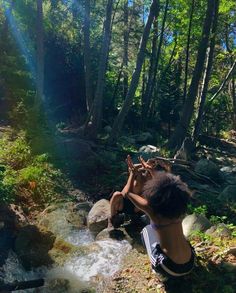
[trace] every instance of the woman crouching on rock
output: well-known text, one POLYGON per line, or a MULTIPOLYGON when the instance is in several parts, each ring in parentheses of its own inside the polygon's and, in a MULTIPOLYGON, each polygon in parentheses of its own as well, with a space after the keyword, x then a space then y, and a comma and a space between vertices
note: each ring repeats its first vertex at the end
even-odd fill
POLYGON ((134 166, 129 156, 127 160, 130 173, 127 183, 119 196, 130 200, 138 209, 143 211, 150 219, 150 225, 148 225, 142 230, 141 235, 142 239, 147 251, 152 267, 156 272, 173 277, 179 277, 190 273, 194 266, 195 258, 194 250, 184 236, 182 226, 182 219, 185 214, 190 197, 190 192, 186 184, 181 181, 179 177, 167 172, 156 172, 142 159, 140 159, 143 168, 150 172, 151 179, 146 181, 141 195, 131 192, 138 171, 134 166))

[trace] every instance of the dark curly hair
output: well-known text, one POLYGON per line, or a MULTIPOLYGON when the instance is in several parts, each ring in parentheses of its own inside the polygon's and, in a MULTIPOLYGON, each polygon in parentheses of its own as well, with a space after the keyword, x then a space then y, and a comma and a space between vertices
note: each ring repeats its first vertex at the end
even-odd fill
POLYGON ((172 219, 180 217, 186 213, 187 208, 191 195, 190 191, 185 183, 182 182, 179 176, 176 176, 170 173, 162 172, 158 172, 153 179, 149 180, 145 185, 143 191, 143 196, 147 199, 150 206, 155 214, 163 217, 172 219))

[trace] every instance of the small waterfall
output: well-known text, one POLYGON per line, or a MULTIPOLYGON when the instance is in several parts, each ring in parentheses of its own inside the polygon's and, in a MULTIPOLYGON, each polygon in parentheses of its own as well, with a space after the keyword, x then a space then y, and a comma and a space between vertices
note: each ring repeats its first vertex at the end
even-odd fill
MULTIPOLYGON (((93 282, 94 277, 98 276, 104 278, 108 277, 114 274, 120 267, 123 256, 130 251, 131 246, 127 241, 106 240, 95 241, 89 230, 85 229, 79 230, 75 229, 65 236, 65 240, 77 246, 86 245, 86 246, 95 245, 96 249, 84 256, 74 256, 61 267, 57 266, 50 268, 42 267, 28 272, 24 270, 17 257, 13 252, 10 252, 6 263, 0 271, 0 279, 7 283, 7 282, 20 281, 25 281, 33 279, 42 278, 46 279, 46 285, 41 289, 37 289, 37 292, 45 293, 58 292, 76 293, 81 292, 85 288, 91 288, 90 282, 93 282), (61 284, 62 280, 69 282, 67 283, 63 283, 63 287, 61 284)), ((36 292, 33 290, 17 291, 22 293, 31 292, 36 292)))

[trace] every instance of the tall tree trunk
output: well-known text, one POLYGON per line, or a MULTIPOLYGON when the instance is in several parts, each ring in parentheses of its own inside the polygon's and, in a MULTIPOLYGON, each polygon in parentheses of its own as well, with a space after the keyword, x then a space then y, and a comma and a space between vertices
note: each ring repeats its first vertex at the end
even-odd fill
POLYGON ((93 92, 92 87, 91 68, 91 58, 90 37, 90 19, 91 5, 90 0, 85 0, 84 3, 84 22, 83 26, 84 34, 84 64, 85 78, 86 98, 86 104, 88 113, 91 110, 93 97, 92 98, 93 92))
POLYGON ((236 91, 235 78, 233 74, 232 79, 232 94, 233 110, 233 125, 232 125, 234 130, 236 131, 236 91))
POLYGON ((213 25, 212 23, 211 39, 210 43, 209 50, 206 62, 206 69, 204 75, 203 82, 203 86, 200 99, 200 104, 198 112, 198 116, 195 125, 194 134, 193 132, 194 141, 196 141, 199 135, 201 130, 201 126, 203 118, 203 115, 205 104, 208 88, 209 83, 211 75, 215 47, 215 43, 217 28, 218 20, 219 4, 219 0, 215 0, 214 16, 213 25))
POLYGON ((124 5, 124 33, 123 38, 124 44, 123 63, 123 93, 124 97, 126 97, 128 89, 128 60, 129 60, 128 56, 129 38, 129 21, 128 4, 129 0, 125 0, 124 5))
POLYGON ((157 0, 153 0, 151 5, 150 10, 146 24, 144 30, 142 38, 140 43, 139 50, 137 58, 135 70, 134 70, 128 92, 123 105, 121 109, 114 122, 112 130, 110 137, 110 143, 115 142, 123 126, 124 121, 126 116, 127 115, 132 104, 133 99, 137 88, 141 72, 143 63, 145 58, 145 52, 152 24, 158 10, 158 2, 157 0))
POLYGON ((43 17, 43 1, 41 0, 37 0, 37 9, 36 30, 36 38, 37 58, 37 66, 36 87, 36 104, 39 105, 44 98, 44 38, 43 17))
MULTIPOLYGON (((169 0, 166 0, 165 8, 163 17, 161 29, 159 42, 153 67, 151 76, 150 77, 148 80, 148 82, 145 93, 144 97, 145 105, 145 112, 143 113, 144 117, 146 117, 148 113, 150 106, 154 88, 157 75, 158 68, 161 52, 162 45, 164 36, 165 27, 168 9, 169 4, 169 0)), ((159 12, 159 0, 158 2, 158 9, 156 13, 158 16, 159 12)))
POLYGON ((194 110, 194 105, 197 95, 199 84, 204 68, 204 66, 209 39, 211 26, 214 13, 214 5, 212 5, 212 0, 207 0, 207 8, 206 15, 203 26, 202 35, 198 50, 197 58, 189 91, 185 102, 180 120, 171 137, 169 141, 168 146, 172 149, 181 145, 184 139, 187 134, 190 123, 194 110))
POLYGON ((151 83, 154 76, 155 65, 157 54, 157 49, 158 31, 158 25, 157 16, 155 20, 154 19, 153 30, 152 49, 151 54, 149 70, 148 76, 148 80, 146 88, 146 90, 143 95, 142 104, 142 115, 143 127, 147 126, 146 125, 147 117, 148 110, 150 105, 148 105, 148 96, 147 92, 149 87, 150 89, 150 83, 151 83))
POLYGON ((184 86, 183 101, 185 102, 187 91, 187 84, 188 74, 189 56, 190 43, 191 35, 192 26, 193 14, 195 4, 195 0, 192 0, 191 8, 190 10, 189 25, 188 29, 187 44, 186 51, 185 68, 184 86))
POLYGON ((111 36, 111 26, 112 16, 113 4, 114 0, 108 0, 106 8, 106 13, 104 25, 104 32, 102 45, 100 58, 98 72, 98 77, 95 95, 92 107, 91 112, 90 120, 87 125, 85 131, 90 138, 92 139, 96 138, 99 130, 101 126, 102 119, 103 101, 103 95, 105 83, 105 77, 107 66, 111 36))

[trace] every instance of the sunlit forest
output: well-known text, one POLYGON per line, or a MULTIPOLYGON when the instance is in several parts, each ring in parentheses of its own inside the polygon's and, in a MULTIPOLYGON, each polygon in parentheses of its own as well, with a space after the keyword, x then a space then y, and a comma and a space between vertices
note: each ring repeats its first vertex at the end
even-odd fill
POLYGON ((105 293, 162 292, 235 292, 236 235, 236 0, 26 0, 0 0, 0 292, 101 292, 105 293), (148 163, 152 162, 163 171, 178 175, 187 184, 192 193, 186 216, 183 221, 183 232, 195 249, 197 257, 196 267, 190 275, 172 280, 163 280, 153 273, 139 235, 145 224, 141 216, 127 214, 120 228, 109 228, 110 202, 113 192, 123 189, 129 173, 126 162, 127 155, 131 156, 134 163, 139 163, 139 156, 148 163))

